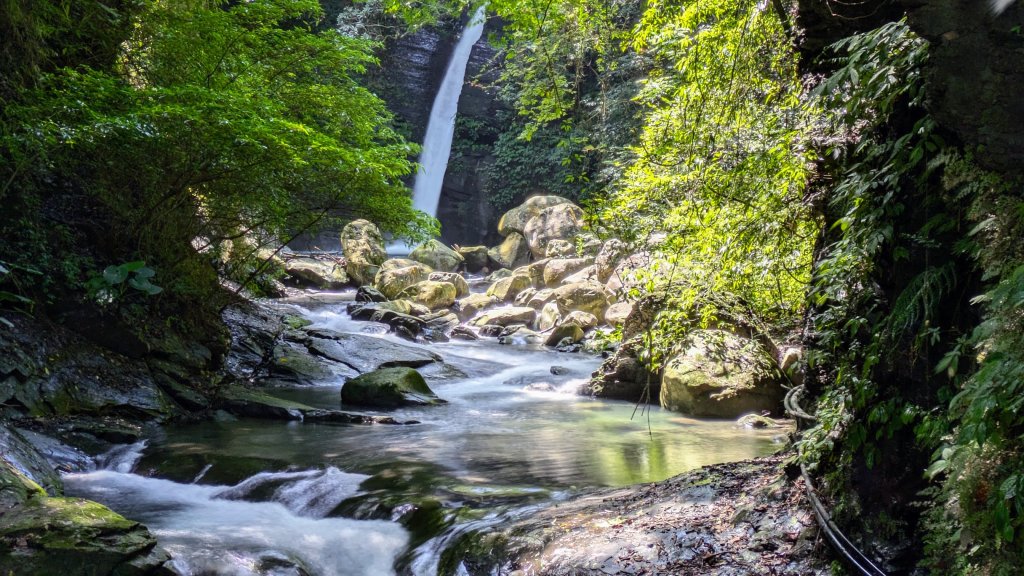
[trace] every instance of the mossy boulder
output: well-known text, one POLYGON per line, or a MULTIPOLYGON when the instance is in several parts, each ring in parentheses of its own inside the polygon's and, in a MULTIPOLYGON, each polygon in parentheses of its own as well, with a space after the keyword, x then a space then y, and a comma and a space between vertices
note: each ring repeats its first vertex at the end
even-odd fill
POLYGON ((436 239, 432 239, 412 250, 408 258, 426 265, 435 270, 447 272, 454 272, 463 264, 464 260, 463 256, 436 239))
POLYGON ((112 574, 121 576, 168 575, 175 573, 165 566, 168 556, 156 548, 156 540, 145 527, 136 522, 128 520, 99 503, 75 498, 32 497, 25 503, 5 513, 0 528, 0 574, 52 575, 71 576, 94 576, 112 574))
POLYGON ((515 233, 523 234, 529 221, 541 213, 544 209, 562 204, 571 204, 570 200, 559 196, 551 195, 538 195, 528 199, 522 204, 506 212, 500 219, 498 225, 498 232, 503 236, 508 236, 515 233))
POLYGON ((689 334, 687 347, 665 365, 660 394, 661 405, 665 408, 694 416, 718 418, 736 418, 743 414, 767 412, 774 414, 780 413, 785 392, 781 385, 780 375, 771 365, 769 358, 756 341, 719 329, 693 331, 689 334))
POLYGON ((526 325, 532 325, 536 319, 537 313, 533 308, 525 307, 505 307, 491 310, 484 312, 472 320, 471 323, 476 326, 496 325, 497 326, 507 326, 519 324, 526 325))
POLYGON ((461 298, 470 295, 470 288, 468 283, 462 275, 456 272, 434 272, 429 275, 428 280, 440 282, 447 282, 455 286, 456 290, 456 297, 461 298))
POLYGON ((461 319, 465 320, 473 317, 482 311, 501 302, 497 297, 485 294, 478 293, 467 296, 456 301, 454 309, 461 319))
POLYGON ((520 274, 515 274, 497 281, 488 288, 487 295, 492 296, 504 302, 512 302, 520 292, 533 286, 531 280, 528 276, 520 274))
POLYGON ((477 273, 483 271, 488 265, 488 248, 485 246, 473 246, 471 247, 457 247, 456 250, 464 259, 466 271, 470 273, 477 273))
POLYGON ((294 284, 323 289, 340 289, 349 284, 350 280, 344 266, 337 262, 324 259, 308 257, 292 257, 284 261, 284 270, 294 284))
POLYGON ((432 405, 444 403, 427 385, 423 377, 415 369, 403 367, 393 367, 372 371, 347 381, 341 389, 341 401, 343 405, 351 405, 390 408, 414 405, 432 405))
POLYGON ((603 285, 595 282, 583 282, 564 285, 554 290, 554 297, 563 311, 570 312, 578 310, 589 313, 599 318, 603 317, 605 312, 612 302, 612 296, 603 285))
POLYGON ((560 240, 573 241, 583 226, 583 212, 581 208, 573 204, 569 203, 552 206, 544 209, 536 216, 529 220, 523 232, 532 253, 536 258, 543 258, 546 254, 548 244, 554 240, 560 240))
POLYGON ((457 296, 457 289, 452 283, 426 280, 412 285, 405 289, 399 294, 400 298, 407 299, 415 303, 425 306, 431 310, 436 310, 453 306, 457 296))
POLYGON ((378 228, 372 223, 366 220, 355 220, 344 227, 340 235, 341 246, 346 259, 346 272, 357 286, 372 284, 381 264, 387 259, 383 238, 378 228))
POLYGON ((549 287, 556 287, 573 274, 593 264, 593 258, 570 258, 566 259, 553 259, 548 262, 543 272, 543 284, 549 287))
POLYGON ((578 324, 571 322, 563 322, 554 328, 548 335, 545 341, 545 346, 559 346, 567 343, 572 344, 579 342, 584 338, 584 331, 578 324))
POLYGON ((384 268, 380 269, 374 280, 374 285, 376 289, 389 299, 396 299, 403 290, 419 282, 427 280, 433 271, 430 267, 418 262, 404 267, 384 268))

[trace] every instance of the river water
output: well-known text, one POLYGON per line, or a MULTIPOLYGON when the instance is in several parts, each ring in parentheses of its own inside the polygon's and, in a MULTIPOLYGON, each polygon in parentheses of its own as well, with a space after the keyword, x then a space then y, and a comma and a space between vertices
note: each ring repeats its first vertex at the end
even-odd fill
MULTIPOLYGON (((563 499, 583 489, 656 481, 703 465, 754 457, 776 451, 780 432, 738 428, 733 422, 695 420, 656 408, 577 396, 572 392, 600 363, 599 357, 557 352, 524 343, 504 345, 488 340, 432 344, 428 348, 444 357, 444 365, 423 369, 431 386, 448 404, 388 411, 395 419, 417 424, 358 426, 236 419, 222 416, 206 422, 166 428, 109 461, 104 469, 65 477, 67 493, 100 501, 128 517, 146 524, 175 559, 175 567, 181 574, 372 576, 434 573, 447 536, 473 523, 500 522, 502 514, 563 499)), ((341 382, 325 382, 320 386, 270 390, 275 395, 319 407, 338 409, 341 382)), ((345 332, 363 332, 372 326, 349 319, 342 303, 300 310, 319 326, 345 332)))

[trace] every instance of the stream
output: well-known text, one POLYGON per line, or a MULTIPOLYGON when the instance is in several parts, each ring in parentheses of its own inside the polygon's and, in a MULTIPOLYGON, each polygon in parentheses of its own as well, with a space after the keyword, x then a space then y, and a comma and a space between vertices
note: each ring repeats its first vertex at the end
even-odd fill
MULTIPOLYGON (((145 523, 174 558, 174 568, 183 574, 266 575, 340 575, 435 574, 448 536, 466 528, 500 522, 503 516, 564 499, 584 489, 657 481, 700 466, 766 455, 778 449, 780 431, 743 429, 728 421, 701 421, 653 407, 638 408, 631 403, 576 396, 575 390, 601 362, 599 357, 558 352, 527 343, 499 344, 493 338, 428 345, 446 360, 443 365, 422 369, 430 385, 448 404, 377 412, 414 425, 351 425, 239 419, 223 415, 201 423, 173 426, 152 432, 147 439, 106 459, 103 469, 65 476, 67 494, 100 501, 127 517, 145 523)), ((345 332, 365 332, 375 325, 350 320, 343 302, 297 309, 319 327, 345 332)), ((267 390, 273 395, 318 407, 338 409, 340 380, 309 387, 267 390)), ((416 345, 378 332, 377 336, 408 346, 416 345)))

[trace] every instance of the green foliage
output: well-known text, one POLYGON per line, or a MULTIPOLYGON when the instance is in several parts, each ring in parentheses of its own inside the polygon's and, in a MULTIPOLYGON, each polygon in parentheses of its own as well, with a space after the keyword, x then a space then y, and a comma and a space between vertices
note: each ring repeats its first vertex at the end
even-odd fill
POLYGON ((754 2, 740 1, 722 3, 649 6, 633 33, 633 49, 648 51, 655 64, 636 99, 643 107, 643 128, 632 153, 635 158, 598 208, 594 224, 605 233, 631 242, 635 248, 652 252, 655 262, 638 277, 640 292, 664 291, 672 295, 658 323, 661 340, 672 343, 694 325, 712 325, 719 321, 738 322, 762 332, 798 319, 809 275, 811 254, 817 226, 802 198, 810 160, 807 143, 809 120, 814 113, 802 103, 793 54, 777 17, 754 2))
POLYGON ((119 302, 124 299, 130 288, 140 293, 153 297, 164 290, 150 281, 157 274, 152 268, 148 267, 141 261, 133 261, 114 266, 108 266, 103 272, 92 277, 85 284, 89 297, 105 307, 119 302))
MULTIPOLYGON (((420 237, 435 230, 436 223, 414 211, 402 179, 413 167, 408 157, 416 151, 390 128, 390 116, 382 102, 355 81, 372 61, 372 43, 331 32, 312 32, 321 11, 316 1, 261 0, 242 3, 152 3, 137 19, 113 69, 93 69, 83 63, 44 74, 4 111, 3 150, 14 159, 14 172, 3 169, 4 194, 30 205, 32 197, 45 198, 57 177, 67 182, 68 193, 93 212, 88 221, 71 226, 80 233, 85 225, 106 231, 101 247, 107 260, 144 260, 159 267, 169 291, 179 296, 204 299, 215 286, 212 271, 192 242, 212 247, 247 234, 272 236, 287 240, 324 222, 328 213, 343 218, 367 217, 395 235, 420 237)), ((14 237, 14 221, 4 225, 4 238, 14 237)))

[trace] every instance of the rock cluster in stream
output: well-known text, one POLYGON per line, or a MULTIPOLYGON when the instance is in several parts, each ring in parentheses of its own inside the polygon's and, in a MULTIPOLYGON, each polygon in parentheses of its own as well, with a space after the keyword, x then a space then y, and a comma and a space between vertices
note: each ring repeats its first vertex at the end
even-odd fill
MULTIPOLYGON (((364 220, 352 221, 341 233, 344 258, 327 257, 320 270, 322 276, 308 285, 325 288, 344 273, 359 292, 348 310, 353 319, 386 324, 392 332, 411 341, 438 342, 456 339, 496 338, 503 343, 535 343, 566 351, 604 352, 609 358, 579 392, 596 396, 634 401, 658 401, 662 406, 695 416, 733 418, 749 412, 780 414, 784 376, 776 363, 762 361, 776 352, 737 329, 726 326, 691 333, 657 374, 648 371, 640 359, 645 342, 642 336, 660 308, 658 298, 638 303, 629 299, 636 272, 652 264, 649 249, 635 251, 618 239, 599 241, 584 229, 582 209, 563 197, 544 195, 532 197, 502 216, 497 228, 504 240, 496 246, 447 246, 434 239, 416 248, 406 257, 387 258, 383 237, 373 224, 364 220), (609 353, 598 336, 620 326, 624 344, 609 353)), ((312 265, 303 257, 289 260, 292 281, 309 278, 312 265)))

